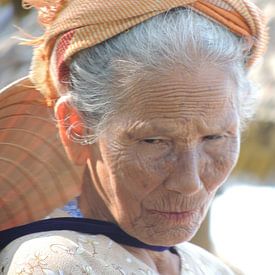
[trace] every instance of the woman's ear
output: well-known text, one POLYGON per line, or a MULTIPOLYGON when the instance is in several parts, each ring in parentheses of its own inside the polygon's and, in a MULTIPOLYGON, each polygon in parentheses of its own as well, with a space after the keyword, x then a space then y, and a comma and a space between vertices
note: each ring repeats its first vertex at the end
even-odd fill
POLYGON ((82 120, 79 114, 76 109, 72 106, 68 100, 69 99, 65 97, 58 101, 55 107, 55 114, 59 131, 59 134, 65 150, 69 159, 76 165, 85 165, 87 161, 89 154, 88 146, 78 143, 72 139, 70 133, 78 137, 82 137, 84 133, 84 125, 82 120))

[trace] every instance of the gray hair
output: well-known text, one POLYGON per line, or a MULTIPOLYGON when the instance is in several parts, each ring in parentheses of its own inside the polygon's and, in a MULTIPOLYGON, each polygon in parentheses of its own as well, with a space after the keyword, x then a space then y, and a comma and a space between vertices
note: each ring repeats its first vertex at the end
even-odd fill
POLYGON ((237 94, 238 108, 242 125, 251 118, 254 112, 255 93, 253 87, 248 79, 245 64, 250 45, 243 39, 238 37, 222 26, 189 9, 178 8, 156 16, 96 46, 83 50, 74 56, 70 66, 70 75, 69 92, 71 104, 79 111, 87 128, 92 128, 94 134, 86 137, 93 141, 100 135, 108 123, 119 111, 119 104, 136 83, 152 74, 169 72, 173 66, 180 65, 189 71, 193 71, 204 64, 218 66, 229 73, 237 84, 238 89, 237 94))

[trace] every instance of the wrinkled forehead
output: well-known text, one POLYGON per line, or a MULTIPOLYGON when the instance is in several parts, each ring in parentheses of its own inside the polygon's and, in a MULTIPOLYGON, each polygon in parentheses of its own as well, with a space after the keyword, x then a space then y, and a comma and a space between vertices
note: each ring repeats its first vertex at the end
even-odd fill
POLYGON ((188 72, 178 69, 164 75, 154 75, 149 78, 139 82, 131 91, 128 95, 126 100, 122 105, 120 110, 127 115, 126 113, 134 115, 142 120, 160 118, 183 119, 190 119, 203 118, 204 120, 216 118, 220 120, 227 119, 229 113, 237 113, 237 87, 235 83, 228 73, 214 68, 209 68, 205 67, 204 69, 199 69, 195 72, 188 72))

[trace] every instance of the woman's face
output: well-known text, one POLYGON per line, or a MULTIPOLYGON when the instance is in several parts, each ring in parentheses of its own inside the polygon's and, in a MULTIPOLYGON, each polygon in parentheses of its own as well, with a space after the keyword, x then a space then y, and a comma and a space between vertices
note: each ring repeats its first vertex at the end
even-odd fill
POLYGON ((115 117, 106 131, 92 147, 90 157, 90 169, 93 182, 115 221, 119 224, 122 229, 145 243, 159 245, 173 245, 190 239, 196 232, 205 216, 210 203, 217 189, 226 179, 237 161, 239 150, 239 119, 235 97, 237 87, 227 74, 220 70, 210 67, 194 73, 187 73, 180 70, 172 72, 168 75, 145 80, 135 87, 125 103, 122 102, 120 116, 115 117))

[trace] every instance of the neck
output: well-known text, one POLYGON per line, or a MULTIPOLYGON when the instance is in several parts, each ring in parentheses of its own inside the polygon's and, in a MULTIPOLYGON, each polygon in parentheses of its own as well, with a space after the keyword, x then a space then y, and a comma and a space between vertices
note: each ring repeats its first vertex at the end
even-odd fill
POLYGON ((107 207, 105 203, 99 194, 101 190, 97 190, 97 189, 91 181, 91 176, 88 167, 86 167, 83 178, 82 190, 81 194, 79 198, 79 207, 84 217, 98 220, 112 222, 112 223, 116 223, 107 207))

